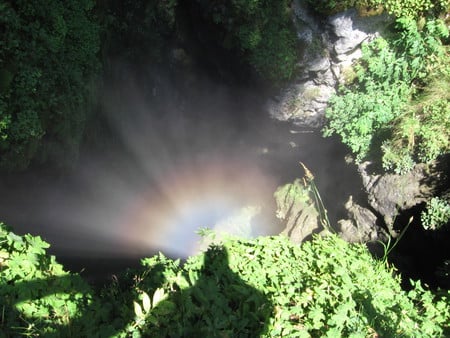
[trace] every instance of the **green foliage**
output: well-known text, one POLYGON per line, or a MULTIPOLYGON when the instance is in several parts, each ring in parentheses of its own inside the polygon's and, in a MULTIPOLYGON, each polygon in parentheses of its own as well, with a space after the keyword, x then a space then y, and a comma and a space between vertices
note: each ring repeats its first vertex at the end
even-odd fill
POLYGON ((55 337, 178 337, 182 336, 221 337, 285 336, 294 337, 365 337, 370 336, 407 337, 435 337, 449 334, 450 302, 448 292, 438 296, 424 290, 418 282, 408 294, 401 289, 398 277, 393 277, 393 270, 383 261, 374 260, 363 245, 347 243, 335 236, 316 237, 311 241, 298 246, 281 236, 259 238, 252 240, 229 238, 211 245, 206 252, 190 257, 183 266, 161 254, 142 260, 142 269, 131 271, 108 286, 97 297, 78 276, 68 274, 44 250, 49 246, 38 237, 14 235, 5 225, 0 226, 0 295, 3 299, 0 327, 7 336, 28 335, 55 337))
POLYGON ((3 32, 0 42, 0 167, 13 170, 26 168, 32 160, 38 157, 40 161, 61 161, 60 165, 68 164, 76 158, 82 135, 87 112, 86 105, 92 93, 91 79, 95 76, 99 68, 98 60, 96 55, 99 49, 99 26, 94 21, 91 14, 94 1, 83 0, 66 4, 56 1, 3 1, 0 5, 0 26, 3 32))
POLYGON ((50 246, 39 238, 28 234, 24 236, 18 236, 0 222, 0 297, 2 301, 0 305, 0 331, 9 336, 43 335, 47 336, 58 333, 64 336, 76 336, 76 330, 80 328, 71 327, 71 322, 81 314, 91 302, 91 289, 79 276, 70 274, 64 271, 62 266, 55 261, 55 257, 46 254, 46 249, 50 246))
POLYGON ((308 2, 314 9, 320 13, 328 15, 337 13, 350 8, 357 8, 362 11, 360 12, 369 14, 371 9, 378 9, 373 13, 377 14, 380 7, 398 18, 405 17, 417 18, 429 14, 438 14, 449 10, 449 0, 330 0, 308 0, 308 2))
POLYGON ((371 43, 363 46, 363 56, 360 62, 356 67, 357 81, 348 88, 342 88, 340 94, 333 97, 330 101, 330 108, 326 110, 326 115, 329 120, 328 126, 324 129, 324 135, 329 136, 336 133, 341 136, 343 143, 347 144, 356 155, 359 161, 367 156, 374 138, 383 133, 384 129, 397 117, 406 105, 411 94, 411 80, 409 76, 408 65, 404 59, 399 57, 387 40, 383 38, 378 38, 371 43))
POLYGON ((417 284, 412 292, 408 294, 401 290, 398 278, 392 277, 392 271, 383 262, 375 261, 363 245, 351 245, 333 236, 323 238, 318 237, 298 248, 283 237, 267 237, 249 241, 235 239, 227 240, 219 246, 213 246, 205 253, 190 258, 181 270, 175 271, 171 262, 160 255, 158 263, 164 263, 167 279, 162 288, 145 288, 146 279, 152 275, 151 269, 145 276, 141 275, 134 289, 139 291, 136 296, 138 306, 128 309, 136 314, 134 323, 130 324, 127 334, 131 335, 138 331, 137 335, 158 337, 197 334, 212 336, 249 336, 239 330, 255 320, 267 323, 264 336, 332 337, 343 336, 365 337, 371 335, 396 337, 405 336, 435 337, 443 335, 444 330, 448 330, 449 313, 449 298, 437 298, 417 284), (221 253, 225 248, 229 256, 228 267, 221 261, 212 260, 212 265, 207 265, 208 257, 216 252, 221 253), (149 298, 160 300, 155 307, 149 298), (269 303, 261 301, 261 293, 269 303), (229 304, 231 298, 237 303, 229 304), (197 331, 200 327, 207 331, 197 331))
POLYGON ((425 22, 421 29, 413 19, 403 18, 396 21, 398 32, 393 38, 379 38, 363 46, 363 57, 355 67, 357 75, 356 81, 345 88, 341 88, 339 95, 333 97, 330 102, 330 107, 326 112, 329 122, 324 131, 325 137, 337 133, 356 155, 359 162, 372 153, 382 152, 383 168, 401 173, 411 170, 416 161, 430 162, 449 151, 449 96, 450 76, 449 59, 441 40, 449 34, 441 20, 430 20, 425 22))
POLYGON ((438 197, 434 197, 429 201, 428 201, 426 206, 426 210, 422 212, 421 217, 422 226, 427 230, 436 230, 447 224, 450 220, 450 203, 446 200, 442 198, 438 197))
POLYGON ((256 0, 252 1, 237 0, 227 1, 223 0, 206 4, 199 0, 203 8, 205 17, 223 30, 223 43, 224 47, 240 51, 245 59, 251 64, 261 77, 271 81, 278 82, 289 79, 295 72, 298 59, 298 52, 296 48, 296 34, 290 18, 289 1, 285 0, 279 1, 256 0))
POLYGON ((449 4, 448 0, 369 0, 370 5, 381 5, 386 9, 389 14, 392 14, 399 18, 404 17, 417 18, 423 15, 430 13, 441 13, 445 11, 449 8, 449 4))

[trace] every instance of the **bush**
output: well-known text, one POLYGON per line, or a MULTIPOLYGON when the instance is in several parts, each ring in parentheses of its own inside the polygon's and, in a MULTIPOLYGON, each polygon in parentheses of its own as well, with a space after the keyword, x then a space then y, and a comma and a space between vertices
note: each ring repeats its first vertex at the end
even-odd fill
POLYGON ((434 197, 427 203, 426 210, 421 213, 421 218, 422 226, 427 230, 436 230, 447 224, 450 220, 450 203, 444 199, 438 197, 434 197))
POLYGON ((97 294, 78 276, 66 273, 53 257, 44 253, 48 245, 39 238, 28 235, 18 237, 2 224, 0 230, 0 295, 3 300, 0 328, 7 336, 30 335, 53 337, 139 337, 143 336, 164 337, 196 336, 219 337, 272 337, 276 336, 303 337, 358 337, 377 336, 400 337, 408 336, 435 337, 450 334, 450 300, 448 292, 438 296, 424 290, 417 282, 408 294, 400 288, 399 277, 393 277, 394 272, 385 262, 373 259, 363 245, 347 243, 335 236, 318 237, 298 247, 282 236, 266 237, 250 240, 231 238, 212 244, 206 252, 190 257, 183 266, 161 254, 155 257, 143 259, 141 269, 130 271, 97 294))
POLYGON ((88 109, 87 104, 93 90, 91 80, 99 70, 99 62, 96 54, 99 50, 99 27, 92 17, 92 9, 95 2, 90 0, 83 0, 64 4, 58 1, 3 1, 0 5, 0 24, 5 32, 2 36, 0 52, 0 168, 12 170, 26 168, 33 159, 52 162, 62 166, 69 165, 77 156, 88 109))
MULTIPOLYGON (((336 0, 332 1, 328 0, 308 0, 308 3, 318 12, 327 15, 331 15, 350 8, 366 9, 364 12, 369 12, 367 9, 379 8, 380 7, 398 18, 405 17, 417 18, 429 14, 434 14, 434 15, 448 11, 449 7, 449 3, 448 0, 336 0)), ((379 9, 374 12, 379 14, 379 9)))
POLYGON ((0 321, 0 331, 7 336, 29 336, 46 335, 75 336, 80 327, 77 327, 71 323, 81 315, 92 302, 91 289, 79 276, 66 272, 61 265, 56 262, 55 257, 46 254, 46 249, 50 246, 38 237, 29 235, 19 236, 13 233, 10 229, 0 222, 0 299, 2 299, 0 310, 2 314, 0 321))
POLYGON ((324 135, 328 136, 337 133, 355 154, 358 161, 381 152, 383 165, 385 169, 402 173, 411 169, 417 160, 429 163, 450 150, 448 116, 450 107, 449 102, 450 75, 449 59, 440 39, 448 36, 448 32, 441 20, 430 20, 425 22, 422 29, 413 19, 402 18, 397 21, 397 32, 393 38, 379 38, 363 46, 363 57, 355 67, 357 77, 354 83, 340 90, 339 94, 333 97, 327 110, 328 125, 324 130, 324 135))
POLYGON ((391 14, 399 18, 404 17, 417 18, 424 15, 431 14, 438 14, 447 11, 449 8, 449 4, 448 0, 369 0, 370 5, 380 5, 384 7, 390 15, 391 14))
POLYGON ((393 277, 393 270, 383 262, 374 260, 363 245, 351 245, 333 235, 325 238, 317 237, 311 242, 296 246, 283 237, 264 237, 254 240, 229 239, 220 244, 213 245, 205 253, 189 258, 183 267, 161 255, 144 261, 144 271, 136 275, 134 284, 119 282, 111 293, 119 300, 126 299, 128 304, 134 299, 134 307, 128 305, 128 315, 134 312, 135 318, 120 335, 124 337, 133 335, 158 337, 197 336, 243 336, 336 337, 341 336, 364 337, 374 335, 394 337, 409 336, 436 337, 449 332, 450 309, 448 296, 439 298, 422 289, 418 282, 409 294, 401 290, 399 277, 393 277))

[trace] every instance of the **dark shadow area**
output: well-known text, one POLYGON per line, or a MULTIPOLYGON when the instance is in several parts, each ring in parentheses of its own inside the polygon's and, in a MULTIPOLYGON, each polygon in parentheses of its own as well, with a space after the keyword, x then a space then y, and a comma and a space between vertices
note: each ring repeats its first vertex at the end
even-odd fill
POLYGON ((426 230, 421 226, 420 216, 426 205, 422 204, 403 212, 398 216, 394 225, 394 229, 401 230, 409 221, 413 217, 412 221, 405 233, 389 256, 389 262, 393 264, 399 271, 402 277, 402 287, 409 290, 411 287, 409 280, 411 279, 420 281, 433 289, 440 288, 449 289, 450 285, 450 280, 448 276, 443 276, 439 275, 439 268, 443 265, 445 261, 450 259, 450 228, 448 225, 436 230, 426 230))
MULTIPOLYGON (((2 323, 0 323, 0 331, 5 322, 11 325, 4 330, 5 337, 40 336, 37 332, 43 328, 51 328, 50 332, 46 332, 44 336, 49 338, 78 337, 88 337, 94 334, 98 337, 111 337, 124 326, 114 327, 116 323, 111 315, 114 310, 109 304, 101 303, 95 295, 91 304, 78 300, 82 297, 86 297, 88 294, 92 295, 92 290, 80 276, 74 275, 66 275, 7 284, 0 284, 1 293, 9 295, 3 301, 3 310, 6 315, 2 317, 2 323), (21 314, 15 309, 16 305, 22 302, 33 301, 39 302, 46 297, 53 297, 54 304, 61 303, 56 294, 62 294, 70 296, 66 303, 75 302, 79 305, 77 316, 65 325, 59 324, 52 320, 52 306, 47 302, 47 306, 42 306, 50 315, 50 320, 41 314, 36 316, 42 320, 37 320, 32 317, 28 317, 21 314)), ((131 311, 126 318, 119 318, 125 323, 131 321, 134 316, 131 311)), ((64 311, 60 304, 58 311, 64 311)))
MULTIPOLYGON (((203 267, 198 271, 199 275, 191 287, 175 292, 152 309, 150 315, 154 318, 155 326, 159 328, 160 332, 152 330, 153 325, 144 335, 156 337, 259 337, 267 332, 268 321, 273 311, 273 306, 268 298, 259 291, 249 285, 228 267, 228 252, 224 247, 212 245, 205 254, 203 267)), ((190 275, 186 272, 185 276, 189 281, 190 275)))
MULTIPOLYGON (((395 336, 398 332, 398 327, 402 316, 398 316, 397 322, 393 323, 392 319, 384 315, 373 306, 373 297, 370 292, 366 291, 363 295, 354 296, 354 299, 359 299, 358 305, 361 307, 362 314, 366 317, 371 326, 375 331, 373 334, 373 337, 391 337, 395 336)), ((390 310, 401 313, 402 309, 399 307, 397 308, 391 308, 390 310)))

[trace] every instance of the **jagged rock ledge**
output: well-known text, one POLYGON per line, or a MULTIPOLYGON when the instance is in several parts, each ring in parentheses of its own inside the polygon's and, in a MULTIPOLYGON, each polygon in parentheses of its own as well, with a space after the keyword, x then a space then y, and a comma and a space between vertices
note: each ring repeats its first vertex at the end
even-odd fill
POLYGON ((392 18, 385 14, 370 16, 361 16, 356 9, 351 9, 327 18, 320 18, 313 14, 303 0, 295 0, 293 4, 295 14, 293 19, 297 28, 299 44, 303 50, 303 54, 299 62, 300 73, 298 77, 285 87, 275 96, 267 101, 267 110, 272 118, 283 121, 289 121, 301 127, 319 128, 323 126, 325 118, 325 111, 328 101, 335 92, 338 86, 345 83, 351 71, 352 63, 362 56, 361 43, 372 40, 381 34, 392 21, 392 18))

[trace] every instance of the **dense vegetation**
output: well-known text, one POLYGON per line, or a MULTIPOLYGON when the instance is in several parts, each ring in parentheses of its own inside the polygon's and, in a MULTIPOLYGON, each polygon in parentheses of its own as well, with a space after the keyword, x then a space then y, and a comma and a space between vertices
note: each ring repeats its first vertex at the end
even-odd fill
POLYGON ((328 110, 329 126, 325 131, 325 135, 336 133, 342 137, 342 141, 349 146, 356 155, 358 161, 381 154, 384 169, 391 170, 401 173, 408 171, 418 162, 430 163, 450 150, 450 95, 450 58, 448 52, 449 47, 444 43, 448 40, 449 32, 443 20, 430 17, 413 18, 407 7, 403 12, 392 10, 393 13, 402 15, 396 21, 394 30, 387 36, 378 38, 364 46, 362 59, 355 65, 353 82, 340 89, 340 95, 334 97, 328 110))
POLYGON ((416 18, 427 15, 431 15, 434 16, 449 10, 449 4, 448 0, 384 0, 307 0, 315 10, 323 14, 329 15, 351 8, 356 8, 361 10, 365 13, 379 13, 384 10, 398 17, 407 17, 416 18))
POLYGON ((56 1, 0 1, 0 25, 2 33, 0 44, 0 168, 12 170, 25 169, 33 159, 63 167, 68 165, 77 158, 79 147, 83 133, 93 91, 93 80, 97 76, 100 66, 97 54, 100 48, 99 35, 99 25, 92 16, 92 9, 95 4, 93 0, 82 0, 66 4, 56 1))
POLYGON ((450 81, 450 59, 441 40, 450 36, 444 22, 437 20, 423 20, 421 28, 416 21, 408 18, 397 19, 396 30, 392 37, 380 38, 364 46, 362 58, 355 67, 355 78, 353 83, 341 89, 340 95, 335 96, 327 113, 330 122, 325 134, 329 135, 335 132, 342 137, 342 141, 350 147, 360 161, 369 155, 381 150, 384 168, 404 172, 411 169, 416 161, 430 162, 450 150, 450 122, 448 118, 450 111, 449 97, 450 81))
POLYGON ((161 255, 142 260, 142 268, 129 272, 115 280, 100 291, 95 291, 77 275, 68 273, 44 250, 49 246, 38 237, 16 235, 5 226, 0 225, 0 275, 2 283, 0 295, 4 300, 1 311, 0 328, 6 336, 27 335, 53 337, 139 337, 143 336, 162 337, 224 337, 257 337, 261 336, 312 337, 361 337, 376 336, 399 337, 438 337, 450 334, 450 296, 448 292, 436 296, 416 283, 410 292, 403 291, 393 269, 383 260, 374 260, 363 245, 347 243, 335 236, 317 237, 312 241, 297 247, 281 236, 245 240, 230 238, 212 244, 206 252, 189 258, 184 266, 161 255))
POLYGON ((185 23, 189 13, 181 11, 180 7, 197 7, 207 25, 206 32, 210 41, 218 41, 219 47, 227 49, 247 62, 261 78, 274 82, 289 79, 295 71, 297 59, 294 30, 290 19, 289 1, 227 1, 213 2, 193 1, 180 4, 177 0, 165 1, 154 0, 145 2, 125 1, 97 2, 92 0, 82 0, 66 4, 56 1, 0 1, 0 26, 3 33, 0 42, 0 169, 14 171, 26 169, 32 163, 65 168, 70 167, 76 161, 88 119, 96 104, 95 99, 96 85, 102 64, 107 71, 112 59, 134 64, 157 65, 172 58, 175 46, 183 46, 192 42, 185 38, 190 34, 201 40, 200 32, 188 32, 191 28, 185 23))

